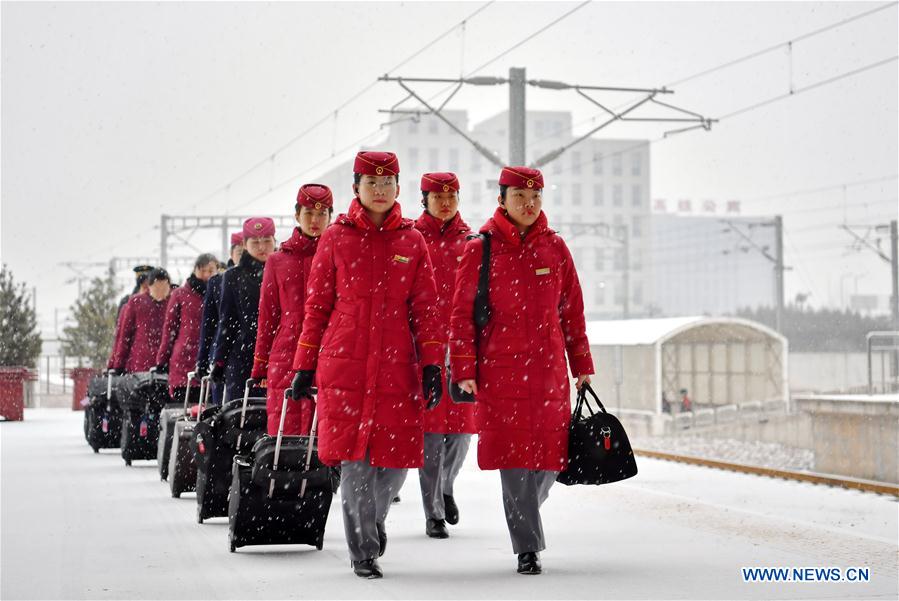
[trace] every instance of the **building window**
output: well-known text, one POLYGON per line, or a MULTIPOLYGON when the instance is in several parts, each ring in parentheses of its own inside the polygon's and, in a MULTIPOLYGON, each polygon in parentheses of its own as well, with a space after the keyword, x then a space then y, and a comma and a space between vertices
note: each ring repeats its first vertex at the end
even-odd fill
POLYGON ((553 168, 553 174, 561 174, 562 171, 561 166, 561 161, 557 158, 552 162, 553 168))
POLYGON ((618 271, 622 271, 624 266, 623 255, 623 250, 619 248, 615 248, 613 255, 613 270, 618 271))
POLYGON ((425 171, 429 172, 433 172, 440 171, 440 164, 439 149, 435 148, 430 148, 429 150, 428 165, 426 165, 425 171))
POLYGON ((642 173, 642 153, 636 153, 632 155, 631 172, 631 176, 640 176, 642 173))
POLYGON ((563 122, 559 121, 552 122, 554 134, 555 137, 561 137, 563 133, 563 122))
POLYGON ((572 174, 581 174, 581 153, 577 152, 573 152, 571 155, 572 169, 572 174))
POLYGON ((410 165, 414 170, 418 171, 419 159, 419 149, 415 147, 409 148, 409 153, 410 165))
POLYGON ((471 156, 471 171, 474 173, 481 173, 481 157, 480 153, 476 151, 472 151, 471 156))
POLYGON ((630 259, 629 263, 630 263, 629 267, 634 271, 642 271, 642 259, 643 255, 641 249, 632 249, 630 259))
POLYGON ((578 183, 574 183, 572 186, 572 205, 576 206, 580 206, 582 204, 581 191, 581 185, 578 183))
POLYGON ((613 187, 613 206, 618 207, 622 207, 622 186, 619 184, 615 184, 613 187))
POLYGON ((536 136, 537 140, 543 139, 545 135, 545 128, 544 123, 541 119, 536 122, 536 136))
POLYGON ((597 152, 593 157, 593 173, 596 175, 603 175, 603 156, 597 152))
POLYGON ((612 174, 615 176, 622 176, 622 162, 620 154, 614 154, 612 157, 612 174))
POLYGON ((643 305, 643 289, 642 282, 636 281, 633 285, 633 301, 635 305, 643 305))
POLYGON ((605 270, 605 249, 601 248, 596 248, 594 257, 595 259, 595 271, 601 272, 605 270))
POLYGON ((604 206, 604 189, 602 184, 594 184, 594 191, 593 202, 594 206, 604 206))
POLYGON ((632 218, 631 233, 633 238, 638 238, 642 237, 643 231, 642 223, 643 219, 641 216, 633 216, 632 218))
POLYGON ((615 292, 614 297, 616 305, 624 305, 624 286, 622 282, 622 285, 615 287, 615 292))
POLYGON ((642 189, 640 185, 632 185, 632 207, 642 207, 642 189))
POLYGON ((449 170, 452 172, 459 172, 459 150, 455 148, 451 148, 449 151, 449 170))
POLYGON ((438 121, 436 117, 431 117, 428 121, 428 134, 438 134, 438 121))
POLYGON ((605 289, 604 285, 600 284, 594 288, 594 296, 595 304, 600 306, 605 305, 605 289))
POLYGON ((412 134, 417 134, 419 127, 419 118, 414 118, 410 120, 408 132, 412 134))

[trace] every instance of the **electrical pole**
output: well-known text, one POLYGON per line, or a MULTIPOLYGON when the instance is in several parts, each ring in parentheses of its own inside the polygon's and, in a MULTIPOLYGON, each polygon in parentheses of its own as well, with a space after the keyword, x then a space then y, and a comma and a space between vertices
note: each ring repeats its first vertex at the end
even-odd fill
POLYGON ((526 68, 510 68, 509 73, 509 160, 511 165, 525 165, 526 131, 526 68))
POLYGON ((222 248, 222 261, 227 262, 229 258, 230 252, 230 238, 228 230, 228 222, 227 218, 223 218, 221 222, 222 248))
POLYGON ((899 250, 897 250, 897 220, 890 221, 891 249, 891 275, 892 282, 891 305, 892 323, 893 329, 899 331, 899 250))
POLYGON ((781 333, 783 332, 784 292, 784 272, 783 247, 783 229, 782 216, 778 215, 774 217, 775 237, 775 273, 776 315, 776 330, 781 333))
POLYGON ((160 267, 167 270, 168 256, 168 241, 169 229, 168 224, 169 216, 164 214, 161 215, 160 230, 160 267))
POLYGON ((630 274, 630 259, 629 238, 627 226, 621 228, 622 234, 621 239, 623 258, 623 300, 622 311, 624 319, 629 319, 630 274))

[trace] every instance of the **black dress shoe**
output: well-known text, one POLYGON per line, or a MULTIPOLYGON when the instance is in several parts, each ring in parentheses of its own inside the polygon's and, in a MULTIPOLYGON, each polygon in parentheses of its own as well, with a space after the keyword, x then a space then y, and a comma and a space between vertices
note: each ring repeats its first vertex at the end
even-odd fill
POLYGON ((360 577, 369 579, 382 578, 383 574, 376 558, 371 558, 366 560, 356 561, 352 561, 352 566, 355 574, 360 577))
POLYGON ((426 520, 426 535, 432 538, 443 539, 449 538, 444 519, 429 519, 426 520))
POLYGON ((401 499, 399 495, 398 494, 392 499, 392 503, 400 503, 401 501, 401 499))
POLYGON ((459 512, 453 496, 444 494, 443 496, 445 507, 446 522, 452 525, 456 525, 459 520, 459 512))
POLYGON ((537 552, 527 552, 525 553, 518 554, 518 565, 517 572, 520 574, 531 575, 542 574, 542 568, 537 552))
POLYGON ((386 550, 387 540, 386 530, 383 524, 377 522, 377 528, 379 544, 379 557, 383 556, 386 550))

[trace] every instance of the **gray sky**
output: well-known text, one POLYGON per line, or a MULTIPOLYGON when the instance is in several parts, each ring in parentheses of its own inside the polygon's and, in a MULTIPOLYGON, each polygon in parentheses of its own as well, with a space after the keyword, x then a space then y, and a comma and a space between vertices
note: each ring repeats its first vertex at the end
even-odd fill
MULTIPOLYGON (((578 4, 494 2, 461 27, 442 35, 485 2, 403 3, 2 3, 2 211, 0 215, 0 254, 18 279, 36 287, 41 323, 52 329, 54 308, 68 308, 77 291, 61 261, 106 261, 112 256, 157 255, 159 214, 290 213, 297 185, 352 155, 357 141, 376 142, 383 117, 376 112, 402 98, 397 86, 380 83, 333 115, 346 100, 421 48, 418 55, 392 75, 450 77, 466 74, 521 41, 525 42, 478 73, 504 76, 511 66, 527 67, 529 77, 595 85, 662 86, 886 4, 850 2, 678 3, 590 3, 541 33, 535 33, 578 4), (224 190, 224 186, 330 113, 332 118, 224 190), (273 184, 288 183, 265 194, 273 184)), ((787 298, 811 290, 814 305, 839 305, 842 288, 889 295, 889 270, 872 252, 847 253, 848 236, 837 229, 838 223, 880 223, 897 216, 897 61, 892 62, 723 120, 709 132, 689 132, 652 145, 652 198, 742 200, 743 214, 783 213, 786 226, 787 298)), ((792 58, 785 47, 675 86, 672 102, 716 118, 787 92, 804 87, 897 55, 897 7, 793 43, 792 58)), ((528 109, 572 110, 577 133, 587 131, 597 111, 573 93, 529 90, 528 109)), ((468 109, 473 123, 506 108, 506 88, 464 88, 448 107, 468 109)), ((665 127, 622 124, 606 129, 604 137, 657 139, 665 127)), ((198 237, 197 245, 217 252, 218 240, 198 237)))

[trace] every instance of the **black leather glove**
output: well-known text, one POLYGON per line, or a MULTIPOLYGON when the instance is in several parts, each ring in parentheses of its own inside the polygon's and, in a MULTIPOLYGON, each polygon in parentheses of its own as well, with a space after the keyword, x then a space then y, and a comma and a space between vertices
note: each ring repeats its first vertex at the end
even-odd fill
POLYGON ((199 379, 208 375, 208 365, 197 364, 195 368, 195 373, 196 373, 195 377, 199 379))
POLYGON ((422 384, 423 386, 423 393, 426 400, 426 410, 431 410, 439 404, 443 391, 441 369, 438 365, 428 365, 423 368, 422 384))
POLYGON ((155 366, 156 373, 161 374, 167 374, 169 369, 169 368, 168 364, 159 364, 155 366))
POLYGON ((315 370, 297 370, 291 383, 292 397, 295 401, 310 396, 314 382, 315 370))
POLYGON ((107 370, 107 375, 115 377, 116 376, 122 375, 123 371, 123 370, 112 368, 107 370))
POLYGON ((217 382, 221 382, 224 378, 225 368, 224 364, 218 363, 213 366, 210 372, 210 377, 212 381, 217 382))

